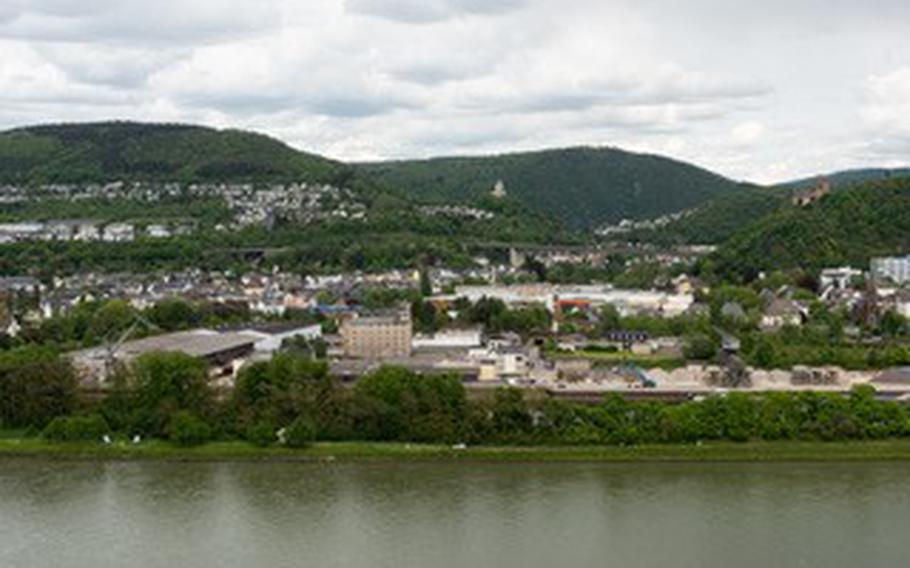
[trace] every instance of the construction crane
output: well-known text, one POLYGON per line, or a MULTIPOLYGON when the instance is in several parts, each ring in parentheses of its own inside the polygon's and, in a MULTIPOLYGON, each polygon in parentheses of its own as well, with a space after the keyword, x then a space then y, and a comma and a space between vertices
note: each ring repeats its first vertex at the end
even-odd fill
POLYGON ((160 329, 159 327, 140 314, 136 313, 130 326, 115 338, 107 337, 102 347, 105 353, 104 368, 105 373, 104 376, 107 377, 113 372, 117 364, 117 354, 120 349, 132 336, 139 329, 140 325, 150 329, 160 329))

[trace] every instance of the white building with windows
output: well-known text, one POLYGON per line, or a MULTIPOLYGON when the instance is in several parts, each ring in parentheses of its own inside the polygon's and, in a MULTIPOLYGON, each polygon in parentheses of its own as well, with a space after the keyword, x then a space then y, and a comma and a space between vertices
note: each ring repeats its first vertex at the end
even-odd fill
POLYGON ((129 242, 134 240, 135 236, 135 229, 133 225, 129 223, 112 223, 104 227, 103 240, 106 242, 129 242))
POLYGON ((845 290, 851 287, 852 283, 863 275, 862 271, 848 266, 833 268, 826 268, 821 271, 819 281, 821 289, 834 288, 840 290, 845 290))
POLYGON ((872 274, 875 278, 885 280, 890 280, 897 284, 904 284, 910 281, 910 255, 902 257, 888 257, 872 258, 870 267, 872 274))

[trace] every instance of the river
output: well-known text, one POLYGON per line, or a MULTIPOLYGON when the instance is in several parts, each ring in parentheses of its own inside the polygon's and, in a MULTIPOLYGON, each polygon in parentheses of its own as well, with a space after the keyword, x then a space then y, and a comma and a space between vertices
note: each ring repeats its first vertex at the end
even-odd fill
POLYGON ((3 568, 196 567, 581 567, 840 567, 907 566, 910 559, 910 464, 626 464, 356 463, 249 463, 59 462, 30 459, 1 459, 0 464, 0 564, 3 568))

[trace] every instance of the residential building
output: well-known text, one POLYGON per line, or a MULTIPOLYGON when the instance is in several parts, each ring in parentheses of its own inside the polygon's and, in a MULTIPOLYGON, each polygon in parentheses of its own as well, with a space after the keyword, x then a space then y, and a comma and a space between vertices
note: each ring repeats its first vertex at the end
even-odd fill
POLYGON ((78 241, 96 241, 101 239, 101 232, 97 223, 89 221, 85 222, 79 222, 76 226, 74 239, 78 241))
POLYGON ((146 232, 149 237, 156 238, 168 238, 172 236, 172 232, 169 227, 163 224, 152 224, 146 227, 146 232))
POLYGON ((0 277, 0 291, 5 292, 28 293, 37 293, 43 290, 44 286, 40 281, 32 277, 24 276, 9 276, 7 277, 0 277))
POLYGON ((802 324, 806 315, 801 307, 795 302, 791 300, 783 298, 776 298, 768 304, 763 313, 761 321, 761 327, 768 329, 778 329, 785 326, 798 326, 802 324))
POLYGON ((874 258, 871 260, 870 267, 873 277, 880 280, 890 280, 897 284, 904 284, 910 282, 910 255, 901 257, 886 257, 874 258))
POLYGON ((833 288, 841 290, 845 290, 851 287, 853 282, 862 276, 862 271, 845 265, 844 267, 830 268, 823 269, 820 274, 819 284, 822 290, 833 288))
POLYGON ((135 236, 135 229, 133 225, 129 223, 112 223, 104 227, 103 240, 106 242, 128 242, 134 240, 135 236))

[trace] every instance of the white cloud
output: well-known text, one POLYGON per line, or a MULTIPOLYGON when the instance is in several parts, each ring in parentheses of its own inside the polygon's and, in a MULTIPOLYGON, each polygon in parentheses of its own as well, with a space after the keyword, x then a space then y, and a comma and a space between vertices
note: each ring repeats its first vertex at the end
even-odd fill
POLYGON ((468 15, 495 15, 509 12, 521 7, 525 4, 525 0, 345 0, 345 6, 348 11, 400 22, 413 23, 430 23, 468 15))
POLYGON ((754 121, 739 123, 731 130, 731 137, 734 144, 745 146, 753 144, 761 138, 765 132, 765 128, 761 123, 754 121))
POLYGON ((3 0, 10 3, 0 14, 0 36, 42 42, 53 41, 153 45, 195 44, 222 40, 264 31, 280 24, 279 3, 275 0, 259 0, 255 2, 212 0, 194 0, 190 3, 179 0, 82 0, 75 2, 68 0, 3 0))
POLYGON ((340 158, 380 158, 492 152, 582 144, 611 145, 672 154, 733 176, 772 181, 821 169, 892 162, 910 151, 910 43, 901 24, 910 13, 905 2, 883 0, 872 7, 842 0, 808 0, 797 5, 776 0, 758 6, 744 0, 697 0, 677 4, 654 0, 273 0, 82 0, 1 0, 0 5, 0 127, 52 121, 123 118, 197 122, 267 131, 304 149, 340 158))
POLYGON ((864 105, 860 112, 866 128, 866 137, 863 149, 866 154, 885 161, 883 165, 906 164, 910 149, 910 67, 902 67, 886 73, 870 76, 866 82, 864 105))
POLYGON ((910 67, 904 67, 885 74, 872 76, 868 79, 866 89, 866 104, 863 110, 863 116, 871 128, 894 133, 905 133, 910 134, 910 67))

